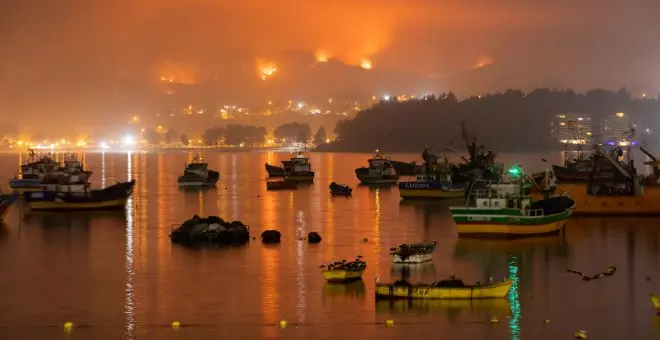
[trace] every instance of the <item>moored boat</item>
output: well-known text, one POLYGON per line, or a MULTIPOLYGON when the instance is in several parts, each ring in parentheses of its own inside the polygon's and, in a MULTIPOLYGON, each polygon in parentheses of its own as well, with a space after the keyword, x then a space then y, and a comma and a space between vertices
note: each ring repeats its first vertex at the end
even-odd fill
POLYGON ((429 242, 406 244, 402 244, 395 248, 390 248, 390 254, 394 263, 420 263, 432 260, 432 255, 435 250, 437 242, 429 242))
POLYGON ((209 169, 208 168, 208 163, 201 162, 201 160, 195 157, 192 163, 185 164, 184 174, 178 177, 178 187, 211 187, 215 186, 220 176, 219 172, 209 169))
POLYGON ((2 222, 10 207, 18 198, 18 194, 14 193, 10 193, 12 194, 4 194, 0 195, 0 222, 2 222))
POLYGON ((650 294, 651 303, 656 310, 657 313, 660 314, 660 295, 658 295, 650 294))
POLYGON ((74 184, 59 184, 45 185, 43 190, 24 193, 25 200, 30 208, 34 210, 85 210, 118 209, 124 207, 128 199, 132 194, 135 183, 135 179, 131 181, 120 183, 101 189, 90 189, 88 183, 74 184))
POLYGON ((450 278, 429 284, 411 284, 406 281, 398 281, 392 284, 376 283, 376 299, 476 299, 499 298, 505 298, 512 286, 513 280, 508 279, 498 282, 494 282, 483 285, 478 283, 474 285, 467 285, 461 280, 451 276, 450 278))
POLYGON ((265 165, 266 172, 268 173, 268 176, 273 178, 278 177, 285 177, 285 171, 283 167, 280 167, 272 165, 271 165, 267 163, 265 165))
POLYGON ((324 278, 329 282, 350 282, 352 281, 361 280, 363 274, 367 266, 366 262, 362 261, 359 255, 353 262, 347 262, 345 260, 326 265, 320 266, 324 268, 323 273, 324 278))
POLYGON ((364 184, 397 184, 399 177, 391 160, 383 157, 378 149, 375 156, 368 160, 369 167, 360 167, 355 170, 356 177, 364 184))
POLYGON ((439 161, 439 156, 435 154, 431 145, 427 145, 423 154, 424 162, 423 174, 417 175, 416 180, 412 181, 403 181, 399 182, 399 188, 401 199, 442 199, 463 198, 468 185, 467 183, 454 183, 451 178, 452 172, 452 167, 445 157, 443 163, 439 161))
POLYGON ((61 166, 59 162, 54 161, 49 155, 41 157, 37 159, 33 150, 30 150, 30 158, 34 160, 20 166, 20 171, 13 179, 9 180, 10 187, 16 192, 21 193, 31 191, 37 191, 41 190, 43 184, 52 183, 62 177, 71 177, 73 182, 87 182, 92 173, 84 169, 81 162, 72 153, 65 161, 64 166, 61 166))
POLYGON ((332 195, 335 195, 348 196, 352 194, 352 189, 348 185, 340 184, 333 182, 329 185, 329 187, 332 195))
POLYGON ((566 221, 571 215, 575 207, 575 201, 569 197, 564 195, 533 200, 531 191, 534 181, 526 177, 519 168, 515 167, 509 171, 517 180, 508 182, 503 179, 497 183, 476 181, 472 184, 465 205, 449 207, 456 226, 459 236, 514 237, 548 235, 557 234, 564 228, 566 221))
POLYGON ((267 190, 288 190, 297 189, 298 183, 297 181, 293 181, 284 179, 280 180, 269 180, 266 182, 267 190))
POLYGON ((415 162, 416 161, 410 162, 405 162, 394 160, 390 160, 393 166, 397 175, 402 176, 414 176, 422 173, 423 167, 415 162))
POLYGON ((311 165, 308 158, 301 151, 291 156, 290 160, 282 161, 283 167, 274 166, 266 163, 265 168, 270 178, 271 177, 284 177, 291 180, 302 182, 312 182, 315 174, 312 170, 311 165))

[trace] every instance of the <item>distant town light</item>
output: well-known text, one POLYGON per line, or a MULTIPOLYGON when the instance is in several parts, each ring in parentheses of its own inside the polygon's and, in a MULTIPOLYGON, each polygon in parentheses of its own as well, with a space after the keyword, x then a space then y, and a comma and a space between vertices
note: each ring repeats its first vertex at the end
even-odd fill
POLYGON ((622 112, 617 112, 616 115, 616 117, 620 118, 624 117, 624 113, 622 112))
POLYGON ((392 97, 388 95, 384 95, 386 96, 383 96, 383 98, 385 101, 389 101, 391 98, 392 97))
POLYGON ((363 69, 368 70, 372 69, 373 66, 371 61, 369 60, 363 60, 361 64, 360 65, 363 69))
POLYGON ((129 135, 128 135, 124 137, 123 142, 126 145, 135 145, 136 143, 136 142, 133 136, 129 135))
POLYGON ((108 143, 104 141, 101 141, 99 144, 100 148, 104 149, 108 149, 109 147, 108 143))

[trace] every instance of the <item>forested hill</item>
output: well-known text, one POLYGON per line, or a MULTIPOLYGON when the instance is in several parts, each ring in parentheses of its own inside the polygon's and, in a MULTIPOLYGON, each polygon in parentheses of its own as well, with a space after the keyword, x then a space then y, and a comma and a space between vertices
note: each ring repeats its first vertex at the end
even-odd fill
POLYGON ((470 136, 476 135, 479 141, 488 147, 500 151, 514 152, 519 151, 542 151, 559 149, 559 144, 551 133, 551 124, 560 113, 570 113, 591 114, 594 129, 599 128, 602 120, 607 117, 614 117, 617 112, 624 112, 632 121, 646 127, 660 126, 660 103, 655 97, 635 99, 624 89, 614 92, 597 89, 582 94, 569 90, 557 90, 539 89, 529 93, 513 90, 495 94, 469 98, 460 101, 451 93, 400 102, 395 100, 383 101, 361 112, 353 119, 339 122, 335 129, 336 141, 319 147, 317 151, 373 151, 376 147, 391 152, 420 151, 428 141, 440 148, 453 146, 463 148, 460 123, 465 120, 470 136))

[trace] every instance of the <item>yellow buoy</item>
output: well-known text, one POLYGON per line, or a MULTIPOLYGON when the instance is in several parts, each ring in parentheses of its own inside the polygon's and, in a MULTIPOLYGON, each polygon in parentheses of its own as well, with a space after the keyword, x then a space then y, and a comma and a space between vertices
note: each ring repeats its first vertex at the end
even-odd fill
POLYGON ((490 318, 489 322, 492 323, 497 323, 500 321, 494 316, 490 318))
POLYGON ((587 331, 583 330, 578 330, 574 335, 576 339, 587 339, 587 331))
POLYGON ((171 325, 173 327, 171 328, 178 329, 181 325, 180 321, 173 321, 171 325))
POLYGON ((394 321, 392 320, 386 320, 385 323, 386 327, 393 327, 394 323, 394 321))
POLYGON ((72 330, 73 324, 72 322, 65 322, 63 326, 63 327, 65 331, 66 332, 70 332, 72 330))
POLYGON ((279 322, 279 326, 282 328, 286 328, 287 324, 287 321, 286 320, 282 320, 279 322))

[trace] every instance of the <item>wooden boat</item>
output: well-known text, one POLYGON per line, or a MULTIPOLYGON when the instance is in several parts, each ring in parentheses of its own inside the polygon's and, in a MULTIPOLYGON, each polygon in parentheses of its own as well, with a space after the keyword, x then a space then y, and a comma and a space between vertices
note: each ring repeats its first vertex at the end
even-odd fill
POLYGON ((398 281, 393 284, 376 283, 376 299, 476 299, 499 298, 505 298, 509 291, 513 282, 511 279, 506 279, 500 282, 495 282, 484 285, 479 284, 471 285, 465 285, 462 280, 451 277, 436 283, 426 284, 411 284, 405 281, 398 281))
POLYGON ((285 172, 284 168, 272 165, 271 165, 267 163, 265 165, 266 172, 267 172, 269 177, 273 178, 280 177, 285 177, 285 172))
POLYGON ((651 303, 656 310, 657 313, 660 314, 660 295, 658 295, 650 294, 651 303))
POLYGON ((420 263, 430 261, 432 260, 432 255, 435 250, 437 242, 429 242, 406 244, 402 244, 395 248, 390 248, 390 254, 394 263, 420 263))
POLYGON ((313 181, 315 173, 313 172, 308 158, 304 156, 303 152, 301 151, 291 156, 290 160, 286 161, 282 161, 283 167, 274 166, 266 163, 265 167, 269 177, 285 177, 288 179, 303 182, 309 182, 313 181))
POLYGON ((322 265, 321 268, 326 268, 323 272, 324 278, 329 282, 349 282, 359 280, 361 280, 363 274, 367 267, 366 262, 362 261, 359 255, 353 262, 347 262, 345 260, 326 265, 322 265))
POLYGON ((211 187, 215 186, 220 176, 219 172, 208 169, 208 163, 201 162, 196 156, 192 163, 186 164, 184 170, 184 174, 178 178, 178 187, 211 187))
POLYGON ((340 184, 333 182, 329 185, 329 187, 332 195, 336 195, 347 196, 351 195, 353 189, 346 185, 340 184))
POLYGON ((411 312, 420 313, 449 313, 454 314, 463 310, 475 311, 485 313, 489 315, 507 315, 511 313, 511 308, 508 299, 413 299, 407 300, 401 299, 380 299, 376 301, 376 313, 410 314, 411 312))
POLYGON ((375 156, 367 161, 370 166, 357 168, 355 171, 356 176, 362 184, 380 184, 378 185, 387 184, 396 184, 400 178, 394 167, 391 160, 383 157, 378 149, 375 156))
POLYGON ((399 191, 402 199, 442 199, 463 198, 468 185, 467 183, 456 183, 452 181, 452 174, 453 166, 449 163, 447 158, 443 157, 443 162, 439 161, 441 157, 436 154, 432 146, 428 144, 423 153, 424 163, 422 175, 417 175, 415 181, 405 181, 399 182, 399 191))
POLYGON ((3 221, 10 207, 18 198, 18 194, 14 193, 10 194, 6 194, 0 195, 0 223, 3 221))
POLYGON ((488 182, 482 183, 478 181, 472 184, 465 206, 455 206, 450 208, 459 236, 489 236, 512 237, 548 235, 558 234, 562 229, 575 208, 575 201, 567 196, 557 196, 532 200, 531 187, 536 184, 518 168, 514 166, 510 171, 511 175, 517 177, 517 182, 508 182, 504 179, 497 184, 488 182))
POLYGON ((127 200, 132 194, 135 183, 135 179, 129 182, 119 183, 103 189, 90 189, 88 183, 78 184, 52 185, 43 186, 45 190, 23 193, 29 207, 34 210, 86 210, 117 209, 124 208, 127 200))
POLYGON ((269 180, 266 182, 267 188, 267 190, 288 190, 297 189, 298 182, 284 179, 282 180, 269 180))

